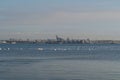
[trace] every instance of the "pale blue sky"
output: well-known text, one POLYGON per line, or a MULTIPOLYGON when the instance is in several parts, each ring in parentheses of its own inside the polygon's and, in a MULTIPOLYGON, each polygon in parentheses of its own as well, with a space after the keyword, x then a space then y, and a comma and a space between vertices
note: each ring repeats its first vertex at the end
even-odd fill
POLYGON ((18 38, 22 38, 24 39, 28 38, 32 39, 49 38, 54 38, 56 34, 57 35, 64 37, 77 38, 81 39, 85 38, 96 39, 120 39, 120 0, 0 0, 0 39, 18 38))

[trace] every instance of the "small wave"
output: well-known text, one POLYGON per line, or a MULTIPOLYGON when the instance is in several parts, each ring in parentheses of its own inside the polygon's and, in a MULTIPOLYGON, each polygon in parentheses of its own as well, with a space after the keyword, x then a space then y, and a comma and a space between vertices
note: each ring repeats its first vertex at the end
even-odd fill
POLYGON ((42 51, 43 49, 44 48, 39 48, 36 50, 42 51))

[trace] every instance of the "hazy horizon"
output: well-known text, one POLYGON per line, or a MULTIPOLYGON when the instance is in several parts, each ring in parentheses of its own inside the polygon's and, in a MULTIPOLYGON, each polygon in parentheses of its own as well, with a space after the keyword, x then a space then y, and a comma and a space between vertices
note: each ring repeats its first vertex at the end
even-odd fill
POLYGON ((119 6, 120 1, 118 0, 70 0, 0 0, 0 39, 4 39, 15 38, 20 39, 18 38, 24 39, 28 39, 26 38, 33 39, 55 38, 55 35, 65 38, 69 37, 75 39, 84 39, 88 38, 96 40, 103 40, 101 39, 108 40, 120 40, 120 4, 119 6))

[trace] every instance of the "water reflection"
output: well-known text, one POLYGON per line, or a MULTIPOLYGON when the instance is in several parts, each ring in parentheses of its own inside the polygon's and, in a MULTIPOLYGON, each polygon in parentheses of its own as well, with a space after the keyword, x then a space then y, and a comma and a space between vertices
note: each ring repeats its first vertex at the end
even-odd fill
POLYGON ((26 80, 60 80, 119 80, 120 72, 120 65, 119 61, 111 61, 93 60, 69 60, 59 59, 55 60, 51 59, 15 59, 17 60, 13 59, 15 60, 6 60, 0 61, 1 66, 0 67, 0 79, 3 80, 21 80, 19 79, 26 80))

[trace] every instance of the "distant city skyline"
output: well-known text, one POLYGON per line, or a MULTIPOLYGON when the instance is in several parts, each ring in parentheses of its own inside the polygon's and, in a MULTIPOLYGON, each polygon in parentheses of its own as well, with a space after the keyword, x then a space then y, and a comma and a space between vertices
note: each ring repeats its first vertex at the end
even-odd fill
POLYGON ((20 39, 18 38, 24 39, 28 39, 26 38, 33 39, 55 38, 55 35, 66 38, 68 37, 76 39, 84 39, 89 38, 95 40, 120 40, 120 4, 119 6, 120 0, 0 0, 0 40, 4 39, 15 38, 20 39))

